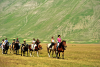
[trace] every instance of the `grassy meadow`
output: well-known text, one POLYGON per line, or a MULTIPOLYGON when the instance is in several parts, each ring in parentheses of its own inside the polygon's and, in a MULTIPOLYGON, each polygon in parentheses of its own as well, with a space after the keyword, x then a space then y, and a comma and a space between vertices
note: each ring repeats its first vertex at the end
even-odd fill
POLYGON ((35 52, 35 57, 30 57, 28 53, 28 58, 26 54, 26 56, 17 55, 13 54, 10 54, 9 50, 7 55, 4 54, 1 54, 2 53, 0 48, 0 66, 1 67, 100 67, 100 44, 67 44, 67 49, 66 49, 64 54, 65 58, 66 59, 57 59, 56 60, 55 55, 54 53, 54 58, 50 57, 49 59, 48 54, 46 48, 46 44, 41 44, 43 48, 39 53, 39 56, 41 57, 37 57, 35 52))

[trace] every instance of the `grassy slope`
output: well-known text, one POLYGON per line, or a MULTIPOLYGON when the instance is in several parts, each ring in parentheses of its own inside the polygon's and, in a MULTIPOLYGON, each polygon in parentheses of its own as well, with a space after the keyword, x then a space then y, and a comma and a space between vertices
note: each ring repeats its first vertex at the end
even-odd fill
POLYGON ((58 34, 61 34, 62 38, 68 41, 87 41, 100 43, 98 40, 100 40, 100 14, 100 9, 99 11, 100 5, 100 1, 98 0, 80 0, 59 0, 26 0, 20 1, 22 0, 8 0, 10 1, 4 0, 6 1, 2 0, 0 2, 0 6, 3 6, 1 7, 0 8, 0 39, 7 37, 8 37, 10 41, 13 38, 19 37, 21 41, 23 39, 27 39, 29 40, 33 38, 33 37, 38 38, 43 41, 44 40, 49 41, 52 35, 53 36, 54 36, 56 40, 58 34))
MULTIPOLYGON (((34 53, 35 57, 26 57, 27 55, 24 57, 19 56, 21 55, 10 54, 10 52, 8 52, 8 55, 2 55, 1 52, 1 48, 0 51, 0 66, 3 67, 10 67, 8 66, 13 67, 52 67, 50 66, 55 67, 67 67, 65 66, 70 67, 100 67, 100 45, 98 44, 67 44, 68 47, 67 48, 64 54, 65 59, 59 59, 53 58, 49 58, 46 50, 46 44, 41 44, 43 48, 40 52, 39 56, 41 57, 36 57, 36 52, 35 55, 34 53)), ((62 57, 62 54, 61 55, 62 57)), ((55 55, 54 56, 55 58, 55 55)))

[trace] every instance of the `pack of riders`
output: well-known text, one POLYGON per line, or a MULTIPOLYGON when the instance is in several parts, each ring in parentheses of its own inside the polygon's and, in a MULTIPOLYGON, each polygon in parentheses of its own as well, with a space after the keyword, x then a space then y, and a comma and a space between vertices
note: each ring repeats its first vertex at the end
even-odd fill
MULTIPOLYGON (((57 45, 56 50, 62 41, 61 38, 61 37, 59 34, 57 40, 57 45)), ((51 44, 49 48, 52 49, 52 46, 56 45, 55 44, 55 42, 54 37, 51 37, 51 44)), ((62 46, 62 45, 61 44, 61 46, 62 46)))
MULTIPOLYGON (((37 48, 40 42, 38 38, 35 42, 35 38, 34 37, 31 45, 31 49, 35 48, 37 45, 37 48)), ((57 49, 59 45, 62 46, 64 46, 59 44, 62 42, 61 37, 62 36, 58 35, 57 42, 57 49)), ((53 35, 51 38, 51 44, 49 48, 52 49, 52 45, 53 47, 55 45, 55 41, 53 35)), ((5 42, 3 38, 2 42, 2 46, 1 44, 2 50, 2 55, 3 53, 4 46, 8 41, 6 37, 5 42)), ((14 38, 12 44, 12 49, 13 47, 13 45, 16 43, 20 44, 18 43, 20 43, 18 39, 17 37, 16 42, 14 38)), ((26 46, 27 45, 25 40, 24 39, 22 46, 24 50, 25 45, 26 46)))

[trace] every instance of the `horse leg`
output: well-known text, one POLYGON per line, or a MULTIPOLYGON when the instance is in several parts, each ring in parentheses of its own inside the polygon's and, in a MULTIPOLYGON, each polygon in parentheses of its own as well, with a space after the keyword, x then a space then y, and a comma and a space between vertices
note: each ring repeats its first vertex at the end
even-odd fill
POLYGON ((35 50, 33 50, 33 58, 34 56, 35 50))
POLYGON ((32 52, 30 50, 30 58, 32 56, 32 52))
POLYGON ((16 51, 16 56, 17 54, 17 49, 16 51))
POLYGON ((21 57, 22 55, 22 46, 21 48, 21 57))
POLYGON ((53 59, 54 50, 52 52, 52 57, 53 59))
POLYGON ((49 56, 50 57, 51 50, 50 49, 49 56))
POLYGON ((11 47, 10 49, 10 54, 11 52, 11 47))
POLYGON ((37 57, 39 57, 38 52, 37 50, 37 57))
POLYGON ((60 57, 60 51, 59 53, 59 59, 60 57))
POLYGON ((49 48, 47 48, 48 56, 49 57, 50 56, 49 53, 49 48))
POLYGON ((56 51, 55 49, 55 53, 56 55, 56 51))
POLYGON ((25 56, 25 51, 23 51, 23 56, 25 56))
POLYGON ((6 49, 6 53, 7 55, 7 51, 6 49))
POLYGON ((56 51, 56 58, 58 58, 58 51, 56 51))
POLYGON ((64 59, 64 52, 62 52, 62 59, 64 59))
POLYGON ((19 48, 18 50, 18 55, 19 53, 19 48))
POLYGON ((27 52, 27 58, 28 56, 28 50, 27 52))

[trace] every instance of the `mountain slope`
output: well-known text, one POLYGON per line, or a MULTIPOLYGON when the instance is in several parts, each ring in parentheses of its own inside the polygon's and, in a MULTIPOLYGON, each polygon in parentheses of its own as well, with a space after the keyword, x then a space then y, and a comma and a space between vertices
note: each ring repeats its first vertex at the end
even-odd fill
POLYGON ((1 6, 0 9, 0 35, 1 39, 6 37, 10 39, 19 37, 22 41, 22 39, 27 39, 29 40, 33 38, 38 38, 42 41, 47 40, 45 41, 49 41, 52 35, 53 36, 54 36, 56 40, 58 34, 60 34, 62 38, 68 41, 99 41, 100 39, 100 14, 100 1, 98 0, 78 0, 42 0, 22 0, 24 1, 18 0, 1 0, 0 5, 1 6))

